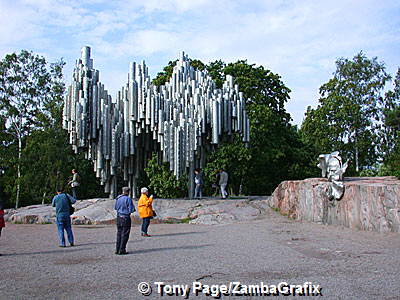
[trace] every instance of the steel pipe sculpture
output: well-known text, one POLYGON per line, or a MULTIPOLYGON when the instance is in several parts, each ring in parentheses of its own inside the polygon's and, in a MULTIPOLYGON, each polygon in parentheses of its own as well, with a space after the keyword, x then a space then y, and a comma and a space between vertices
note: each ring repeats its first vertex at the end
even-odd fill
POLYGON ((343 197, 345 187, 343 181, 343 176, 348 166, 348 161, 344 164, 342 163, 342 159, 340 156, 338 150, 329 154, 323 154, 319 155, 319 164, 317 165, 322 171, 322 177, 327 177, 330 184, 326 192, 329 200, 339 200, 343 197))
POLYGON ((174 69, 171 79, 164 85, 159 87, 152 85, 145 62, 138 64, 131 62, 127 82, 118 92, 114 103, 99 78, 99 71, 94 69, 89 47, 82 47, 81 58, 77 60, 71 84, 66 94, 63 114, 64 128, 68 130, 71 143, 75 152, 86 151, 86 158, 93 161, 96 175, 105 187, 105 192, 114 197, 117 191, 117 176, 118 170, 122 171, 124 179, 135 194, 136 188, 136 180, 153 152, 157 152, 160 161, 169 162, 170 168, 178 178, 186 172, 193 173, 194 167, 204 167, 206 150, 218 145, 223 138, 236 132, 240 133, 245 144, 249 141, 250 127, 245 108, 245 100, 237 85, 234 85, 232 76, 227 75, 222 89, 217 89, 214 82, 208 72, 196 70, 191 66, 188 58, 183 52, 174 69))

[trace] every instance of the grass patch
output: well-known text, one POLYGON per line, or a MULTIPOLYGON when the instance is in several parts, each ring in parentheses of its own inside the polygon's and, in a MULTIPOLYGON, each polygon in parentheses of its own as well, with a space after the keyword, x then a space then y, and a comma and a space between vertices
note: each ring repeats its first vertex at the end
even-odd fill
POLYGON ((169 224, 175 224, 178 222, 174 219, 166 219, 168 220, 163 220, 162 223, 169 224))
POLYGON ((284 213, 280 211, 280 209, 275 207, 271 207, 272 210, 280 214, 280 215, 288 217, 290 215, 288 213, 284 213))
POLYGON ((193 219, 188 217, 186 218, 180 219, 172 218, 160 221, 162 222, 160 223, 171 224, 187 224, 193 219))
POLYGON ((181 219, 179 223, 188 224, 192 219, 193 218, 188 218, 190 217, 182 219, 181 219))

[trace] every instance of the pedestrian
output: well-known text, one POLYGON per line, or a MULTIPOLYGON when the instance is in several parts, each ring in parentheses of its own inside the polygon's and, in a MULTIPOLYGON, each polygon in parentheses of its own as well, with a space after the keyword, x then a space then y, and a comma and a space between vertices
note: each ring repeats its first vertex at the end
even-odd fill
POLYGON ((226 187, 228 183, 228 173, 222 168, 221 167, 219 174, 219 182, 221 193, 222 198, 226 198, 228 194, 226 191, 226 187))
POLYGON ((200 168, 198 168, 194 170, 195 175, 194 179, 195 183, 195 191, 194 198, 198 198, 201 199, 202 197, 202 191, 204 183, 203 179, 203 175, 200 168))
POLYGON ((57 191, 57 195, 52 199, 52 206, 56 208, 56 222, 58 231, 59 241, 59 247, 66 247, 65 239, 64 234, 64 229, 67 234, 68 241, 71 247, 74 246, 74 238, 71 225, 71 220, 70 215, 73 214, 73 209, 72 205, 76 202, 75 198, 68 194, 63 192, 63 191, 60 187, 57 191))
POLYGON ((122 187, 122 194, 118 196, 115 200, 116 200, 115 205, 115 209, 117 212, 117 230, 116 249, 115 254, 120 255, 124 255, 129 253, 126 250, 126 246, 129 239, 130 232, 131 228, 131 220, 130 216, 135 210, 132 199, 129 197, 130 189, 129 187, 122 187))
MULTIPOLYGON (((4 214, 4 209, 2 201, 0 199, 0 238, 1 236, 2 228, 5 227, 4 214)), ((1 253, 0 255, 1 257, 1 253)))
POLYGON ((144 186, 141 190, 141 196, 138 202, 138 210, 139 214, 142 219, 141 235, 145 237, 151 237, 148 233, 148 228, 150 224, 150 220, 154 217, 154 212, 152 206, 153 199, 153 195, 152 194, 149 198, 148 193, 148 189, 144 186))
POLYGON ((72 180, 69 181, 68 184, 69 185, 71 186, 72 194, 72 195, 75 199, 79 199, 77 197, 77 189, 79 185, 80 187, 80 177, 76 169, 72 169, 72 171, 71 171, 73 175, 72 180))

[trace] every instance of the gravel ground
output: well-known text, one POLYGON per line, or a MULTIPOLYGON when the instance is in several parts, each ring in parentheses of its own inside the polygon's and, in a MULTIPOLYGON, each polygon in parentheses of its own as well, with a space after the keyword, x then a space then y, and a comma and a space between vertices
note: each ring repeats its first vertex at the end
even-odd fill
MULTIPOLYGON (((113 254, 116 228, 112 226, 73 226, 77 247, 58 248, 56 225, 23 225, 7 224, 0 239, 0 295, 1 299, 182 299, 182 296, 159 297, 154 282, 162 281, 168 284, 187 284, 192 287, 192 281, 201 281, 204 285, 227 284, 232 281, 239 281, 243 284, 277 284, 282 281, 292 284, 311 282, 322 287, 322 299, 400 299, 400 235, 355 231, 350 229, 289 220, 269 210, 264 218, 253 221, 230 225, 211 226, 182 224, 150 224, 151 238, 141 238, 138 226, 133 227, 128 245, 129 255, 121 256, 113 254), (136 288, 141 281, 150 282, 154 292, 148 297, 141 295, 136 288)), ((263 297, 251 296, 223 296, 222 299, 257 299, 263 297)), ((203 294, 196 296, 191 293, 188 299, 214 299, 203 294)), ((304 296, 299 299, 321 298, 304 296)), ((291 298, 279 296, 273 299, 291 298)))

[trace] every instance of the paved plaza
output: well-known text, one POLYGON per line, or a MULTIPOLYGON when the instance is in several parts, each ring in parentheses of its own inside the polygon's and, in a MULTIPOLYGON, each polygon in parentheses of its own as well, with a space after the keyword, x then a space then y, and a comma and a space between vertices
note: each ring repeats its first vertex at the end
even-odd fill
MULTIPOLYGON (((232 282, 239 282, 243 285, 277 285, 281 282, 300 286, 307 282, 321 286, 322 296, 295 297, 301 299, 400 299, 400 235, 356 231, 345 228, 293 221, 269 209, 266 215, 259 219, 243 223, 213 226, 182 224, 150 224, 151 238, 143 238, 137 225, 132 228, 130 241, 127 248, 130 254, 122 256, 114 255, 115 227, 111 225, 97 226, 73 226, 76 242, 76 247, 58 248, 56 225, 25 225, 7 224, 0 239, 0 266, 0 299, 183 299, 183 296, 159 296, 157 282, 164 282, 166 293, 170 285, 187 285, 193 289, 193 282, 200 282, 204 285, 228 285, 232 282), (148 282, 152 288, 152 294, 146 298, 138 292, 139 282, 148 282)), ((245 295, 240 297, 225 295, 222 299, 292 298, 284 297, 245 295)), ((189 293, 189 299, 215 299, 201 291, 196 295, 189 293)))

